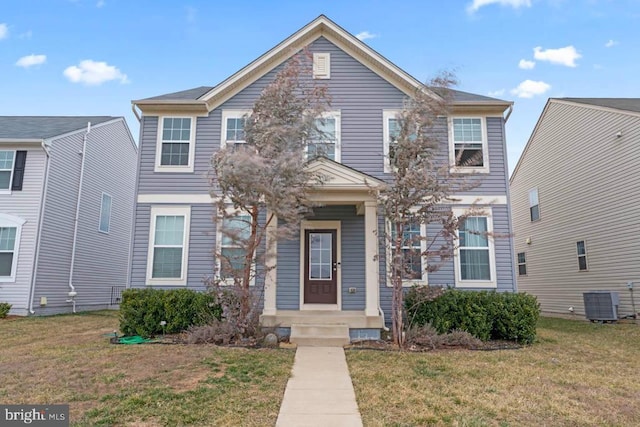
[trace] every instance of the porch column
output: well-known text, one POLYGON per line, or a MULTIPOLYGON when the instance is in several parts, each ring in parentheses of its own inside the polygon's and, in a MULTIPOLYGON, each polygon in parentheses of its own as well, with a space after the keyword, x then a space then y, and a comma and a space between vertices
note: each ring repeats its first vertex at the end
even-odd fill
MULTIPOLYGON (((265 275, 264 304, 263 315, 276 315, 276 289, 277 273, 276 269, 277 257, 277 240, 276 236, 277 230, 277 225, 278 221, 275 215, 267 227, 265 239, 266 244, 265 263, 266 270, 265 275)), ((267 209, 267 218, 269 218, 271 211, 267 209)))
POLYGON ((377 227, 378 223, 377 214, 377 203, 374 201, 364 201, 365 213, 364 217, 365 225, 365 271, 366 293, 366 303, 365 314, 368 316, 379 316, 379 268, 378 245, 378 238, 377 227))

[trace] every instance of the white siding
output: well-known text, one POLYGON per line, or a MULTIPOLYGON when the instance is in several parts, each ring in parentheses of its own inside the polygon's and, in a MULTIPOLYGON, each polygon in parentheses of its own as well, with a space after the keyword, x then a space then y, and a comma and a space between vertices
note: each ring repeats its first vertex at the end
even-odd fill
POLYGON ((583 292, 594 290, 611 290, 619 292, 621 300, 620 315, 632 314, 630 293, 625 284, 632 280, 640 290, 640 116, 608 111, 554 100, 550 101, 511 181, 512 210, 515 236, 515 253, 526 252, 527 276, 518 276, 518 290, 536 295, 544 312, 569 314, 569 307, 574 307, 576 314, 584 315, 583 292), (529 216, 529 189, 538 187, 540 212, 540 220, 532 223, 529 216), (575 243, 584 239, 587 249, 588 271, 579 271, 575 243), (621 138, 615 135, 622 131, 621 138))
POLYGON ((41 200, 46 158, 44 150, 38 145, 32 145, 28 146, 22 144, 11 146, 2 145, 2 149, 26 150, 27 153, 22 191, 14 191, 10 194, 0 194, 0 212, 18 217, 26 220, 22 228, 17 264, 16 281, 12 283, 0 283, 0 302, 10 302, 13 306, 10 314, 26 315, 28 309, 36 242, 37 238, 41 200))

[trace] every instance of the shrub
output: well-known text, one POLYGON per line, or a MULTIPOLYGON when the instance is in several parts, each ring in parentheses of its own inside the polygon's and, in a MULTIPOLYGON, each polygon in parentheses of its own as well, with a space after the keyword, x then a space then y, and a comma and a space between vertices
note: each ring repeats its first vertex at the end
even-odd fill
POLYGON ((484 341, 491 339, 513 340, 524 343, 531 343, 535 340, 536 328, 539 315, 539 308, 536 298, 532 295, 516 293, 500 293, 493 291, 464 291, 452 289, 446 290, 439 296, 433 297, 433 292, 427 288, 414 287, 408 292, 405 302, 409 324, 420 326, 430 323, 438 333, 442 334, 457 330, 465 331, 484 341))
POLYGON ((0 318, 6 318, 12 306, 11 304, 7 303, 0 303, 0 318))
POLYGON ((144 289, 128 289, 123 292, 120 308, 120 330, 126 335, 138 335, 147 337, 162 333, 176 333, 181 332, 193 325, 205 324, 213 318, 219 318, 221 314, 220 306, 216 302, 214 297, 210 294, 187 289, 165 290, 148 288, 144 289), (164 329, 159 322, 166 321, 164 329))
POLYGON ((449 333, 440 334, 430 323, 420 326, 414 326, 407 331, 407 335, 406 342, 410 345, 432 349, 455 346, 473 349, 480 347, 481 341, 471 334, 465 331, 455 330, 449 333))

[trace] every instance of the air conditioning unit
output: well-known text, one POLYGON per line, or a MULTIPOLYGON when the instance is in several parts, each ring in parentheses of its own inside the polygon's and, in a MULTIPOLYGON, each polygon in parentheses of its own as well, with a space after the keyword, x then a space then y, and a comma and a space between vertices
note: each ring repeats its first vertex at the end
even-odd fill
POLYGON ((610 291, 593 291, 589 292, 584 292, 583 295, 586 318, 591 321, 614 321, 618 320, 619 295, 618 292, 610 291))

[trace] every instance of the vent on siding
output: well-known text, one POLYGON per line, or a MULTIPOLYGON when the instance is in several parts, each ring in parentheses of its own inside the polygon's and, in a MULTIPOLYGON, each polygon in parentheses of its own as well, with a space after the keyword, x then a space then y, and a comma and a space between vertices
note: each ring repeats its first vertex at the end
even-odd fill
POLYGON ((313 77, 316 79, 330 79, 330 53, 313 53, 313 77))
POLYGON ((584 304, 585 308, 585 315, 588 320, 595 321, 614 321, 618 319, 619 296, 618 292, 608 291, 592 291, 583 293, 584 304))

